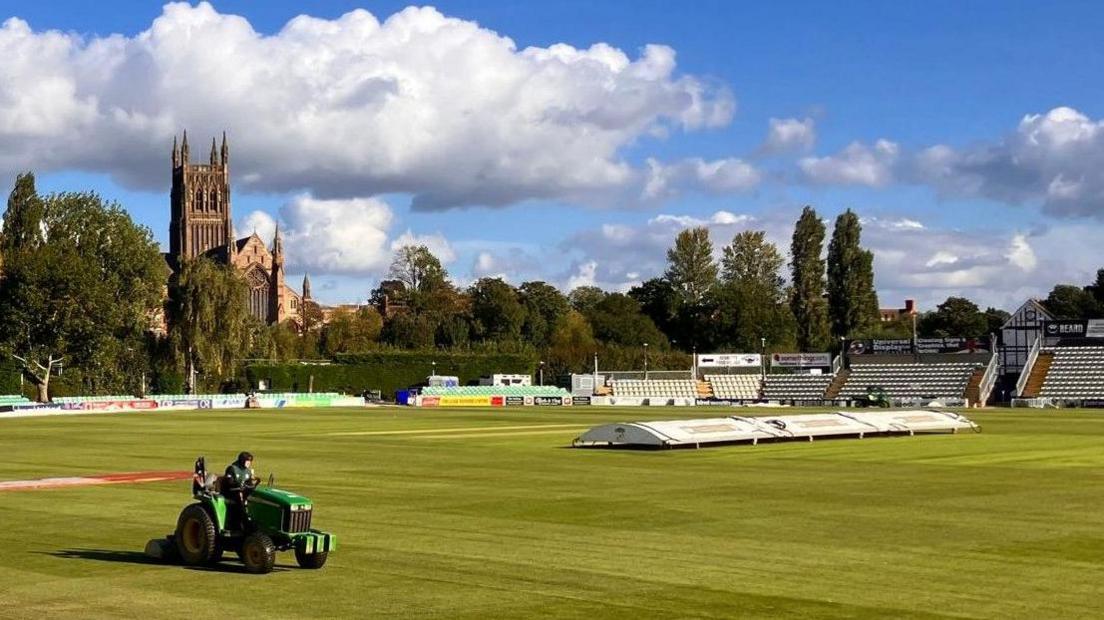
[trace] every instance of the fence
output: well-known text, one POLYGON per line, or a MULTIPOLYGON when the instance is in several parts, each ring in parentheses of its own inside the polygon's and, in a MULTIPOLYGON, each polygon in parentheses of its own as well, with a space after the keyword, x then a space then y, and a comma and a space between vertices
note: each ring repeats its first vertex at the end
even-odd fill
POLYGON ((998 355, 994 352, 991 356, 990 360, 983 375, 981 383, 979 387, 979 400, 976 406, 986 406, 998 376, 998 355))

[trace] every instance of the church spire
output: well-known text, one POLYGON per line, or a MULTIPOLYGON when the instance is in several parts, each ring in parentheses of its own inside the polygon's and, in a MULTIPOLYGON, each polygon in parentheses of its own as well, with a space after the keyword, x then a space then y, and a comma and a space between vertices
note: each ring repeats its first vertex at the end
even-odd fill
POLYGON ((212 167, 218 165, 218 162, 216 146, 216 140, 213 136, 212 141, 210 155, 210 164, 212 167))
POLYGON ((181 164, 187 164, 189 161, 189 150, 187 133, 184 129, 181 150, 181 164))
POLYGON ((309 300, 312 298, 311 291, 311 285, 309 275, 305 273, 302 286, 302 298, 305 300, 309 300))
POLYGON ((229 162, 229 150, 227 138, 225 130, 222 134, 221 155, 221 162, 223 166, 227 166, 229 162))
POLYGON ((177 140, 177 138, 174 133, 174 137, 172 151, 172 164, 174 168, 178 167, 179 163, 180 155, 177 140))
POLYGON ((282 236, 279 229, 279 225, 277 222, 275 230, 273 244, 273 260, 276 265, 282 266, 284 261, 283 258, 283 251, 282 236))

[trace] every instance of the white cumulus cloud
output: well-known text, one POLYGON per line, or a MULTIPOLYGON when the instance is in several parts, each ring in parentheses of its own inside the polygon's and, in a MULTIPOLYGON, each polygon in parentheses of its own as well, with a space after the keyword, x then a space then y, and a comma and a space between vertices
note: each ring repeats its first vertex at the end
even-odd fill
POLYGON ((809 181, 820 184, 883 186, 893 181, 893 168, 900 150, 897 144, 888 140, 880 139, 872 147, 856 141, 852 143, 835 155, 830 156, 802 158, 799 162, 799 167, 809 181))
POLYGON ((768 133, 764 142, 760 148, 761 152, 768 154, 776 154, 790 152, 805 152, 812 149, 816 141, 816 134, 815 121, 811 118, 798 119, 794 118, 781 119, 772 117, 769 121, 768 133))
POLYGON ((819 184, 884 186, 894 182, 924 185, 947 197, 983 198, 1011 205, 1027 204, 1040 206, 1044 213, 1064 217, 1104 217, 1104 142, 1104 119, 1094 119, 1071 107, 1056 107, 1043 114, 1026 114, 1014 129, 1004 136, 963 147, 938 144, 906 152, 889 140, 879 140, 872 146, 856 141, 834 155, 804 157, 797 162, 804 181, 819 184))
MULTIPOLYGON (((727 125, 736 105, 731 93, 697 77, 677 73, 674 49, 647 44, 635 58, 602 42, 580 49, 564 43, 521 49, 509 38, 470 21, 445 16, 433 8, 407 8, 383 20, 362 9, 331 19, 297 16, 273 34, 259 34, 245 17, 221 13, 206 3, 169 3, 147 29, 134 36, 91 36, 36 30, 16 17, 0 24, 0 171, 76 169, 105 172, 128 186, 151 189, 165 186, 172 135, 190 128, 192 161, 206 159, 209 137, 227 128, 231 137, 232 169, 240 190, 310 193, 320 198, 344 198, 394 192, 412 193, 414 209, 440 209, 464 205, 501 206, 528 199, 565 198, 595 202, 624 194, 645 175, 622 159, 620 150, 646 136, 727 125)), ((714 168, 702 161, 699 175, 708 186, 741 187, 744 172, 723 161, 714 168)))
POLYGON ((746 191, 757 186, 762 179, 762 174, 755 166, 738 158, 728 158, 709 161, 699 158, 688 158, 672 164, 664 164, 650 157, 647 161, 647 171, 641 195, 641 199, 650 200, 664 199, 677 196, 686 191, 716 194, 725 194, 746 191))

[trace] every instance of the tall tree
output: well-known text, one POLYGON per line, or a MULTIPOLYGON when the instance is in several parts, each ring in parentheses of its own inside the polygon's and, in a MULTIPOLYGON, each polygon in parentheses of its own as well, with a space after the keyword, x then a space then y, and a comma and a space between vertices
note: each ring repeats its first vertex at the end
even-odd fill
POLYGON ((609 343, 632 346, 640 346, 646 343, 652 347, 665 348, 669 345, 666 338, 651 320, 641 312, 640 305, 632 298, 622 293, 614 293, 606 296, 603 300, 593 307, 586 317, 591 325, 597 338, 609 343))
POLYGON ((571 309, 566 297, 555 287, 545 282, 539 281, 524 282, 519 288, 520 297, 525 309, 525 320, 522 327, 522 334, 525 339, 536 347, 544 347, 548 345, 552 333, 560 320, 571 309))
POLYGON ((917 329, 920 334, 927 337, 960 337, 971 338, 984 336, 988 333, 989 322, 985 314, 971 301, 962 297, 950 296, 942 303, 938 305, 935 311, 927 313, 919 319, 917 329))
POLYGON ((693 344, 689 338, 685 338, 678 320, 680 308, 679 295, 672 285, 665 278, 652 278, 631 289, 627 294, 640 304, 642 312, 652 320, 656 325, 669 339, 676 340, 686 350, 693 344))
POLYGON ((731 242, 722 249, 722 280, 726 283, 730 283, 753 287, 771 303, 777 303, 783 301, 785 280, 780 273, 784 260, 775 245, 766 240, 764 231, 748 231, 737 233, 731 242))
POLYGON ((553 375, 585 372, 591 368, 590 364, 597 345, 590 324, 582 314, 574 309, 569 311, 559 320, 551 335, 547 356, 549 368, 553 375))
POLYGON ((681 231, 676 238, 674 246, 667 251, 668 266, 664 276, 679 293, 684 303, 697 304, 703 300, 708 290, 716 283, 718 270, 713 258, 713 248, 708 229, 704 227, 697 227, 681 231))
POLYGON ((986 331, 987 334, 995 334, 1000 333, 1003 325, 1011 318, 1011 314, 1005 310, 989 307, 983 313, 986 319, 987 326, 986 331))
POLYGON ((526 309, 520 302, 517 290, 499 278, 483 278, 476 281, 469 289, 472 304, 473 330, 477 336, 484 340, 505 341, 519 341, 522 325, 525 320, 526 309))
POLYGON ((322 347, 327 356, 339 353, 356 353, 368 351, 375 347, 383 326, 383 321, 378 311, 373 306, 365 306, 355 310, 339 309, 334 311, 329 322, 322 330, 322 347))
POLYGON ((873 284, 873 254, 861 247, 861 226, 858 216, 849 209, 837 217, 829 246, 827 264, 829 317, 833 336, 849 337, 878 321, 878 303, 873 284))
POLYGON ((1085 290, 1091 294, 1096 301, 1100 309, 1104 311, 1104 268, 1097 270, 1095 279, 1093 283, 1087 286, 1085 290))
POLYGON ((453 346, 467 342, 469 301, 449 280, 447 272, 439 261, 426 246, 403 246, 395 252, 389 276, 394 280, 381 283, 381 288, 372 294, 379 301, 385 293, 394 300, 401 302, 402 312, 388 320, 383 331, 383 340, 401 346, 431 346, 435 344, 453 346), (393 327, 389 324, 398 321, 393 327))
POLYGON ((795 341, 794 319, 788 305, 784 278, 779 273, 785 261, 773 243, 767 242, 764 231, 745 231, 735 235, 731 243, 723 248, 721 284, 711 293, 710 300, 714 310, 710 318, 714 344, 737 350, 759 350, 764 338, 773 350, 792 349, 795 341))
POLYGON ((186 381, 190 391, 196 390, 195 377, 197 371, 203 373, 208 387, 216 387, 224 380, 233 376, 235 360, 245 351, 249 350, 250 324, 247 301, 248 289, 244 281, 233 268, 216 263, 204 257, 186 260, 170 285, 168 316, 171 334, 176 352, 184 362, 186 381))
POLYGON ((1057 284, 1042 303, 1056 318, 1074 319, 1093 318, 1099 315, 1100 309, 1092 293, 1081 287, 1069 284, 1057 284))
POLYGON ((41 246, 44 238, 43 226, 45 217, 45 205, 43 199, 37 194, 34 173, 28 172, 17 176, 13 189, 10 193, 0 229, 0 256, 7 255, 22 251, 31 251, 41 246))
POLYGON ((581 286, 574 289, 569 293, 568 298, 571 307, 585 315, 592 311, 595 306, 605 298, 607 294, 601 289, 595 286, 581 286))
POLYGON ((389 271, 390 277, 403 283, 407 291, 416 292, 425 291, 446 281, 447 273, 438 258, 425 245, 405 245, 396 250, 389 271))
POLYGON ((824 239, 826 235, 825 225, 811 206, 805 206, 795 226, 790 247, 792 291, 790 306, 796 325, 796 344, 801 351, 824 351, 830 346, 827 305, 824 295, 825 262, 822 257, 824 239))
POLYGON ((92 193, 64 193, 38 198, 28 177, 23 176, 9 204, 15 210, 5 214, 5 222, 15 222, 4 234, 8 249, 0 289, 0 342, 22 361, 24 376, 37 386, 39 399, 48 399, 50 360, 65 359, 65 367, 79 370, 82 391, 139 391, 142 372, 148 368, 146 333, 159 306, 167 268, 149 230, 135 224, 118 204, 105 202, 92 193), (41 215, 26 215, 28 203, 41 215))

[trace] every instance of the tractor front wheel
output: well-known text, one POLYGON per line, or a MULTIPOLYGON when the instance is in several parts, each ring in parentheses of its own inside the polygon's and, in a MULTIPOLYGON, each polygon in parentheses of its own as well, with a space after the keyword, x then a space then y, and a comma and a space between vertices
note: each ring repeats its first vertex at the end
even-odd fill
POLYGON ((215 525, 210 515, 202 504, 196 503, 186 507, 180 514, 174 537, 180 557, 186 565, 196 566, 210 563, 217 553, 217 534, 215 525))
POLYGON ((328 557, 328 552, 320 552, 308 554, 297 547, 295 550, 295 555, 297 562, 301 568, 308 569, 319 569, 323 567, 328 557))
POLYGON ((270 537, 262 532, 255 532, 247 537, 243 542, 241 556, 244 565, 248 572, 256 574, 263 574, 271 572, 274 566, 276 551, 275 545, 270 537))

